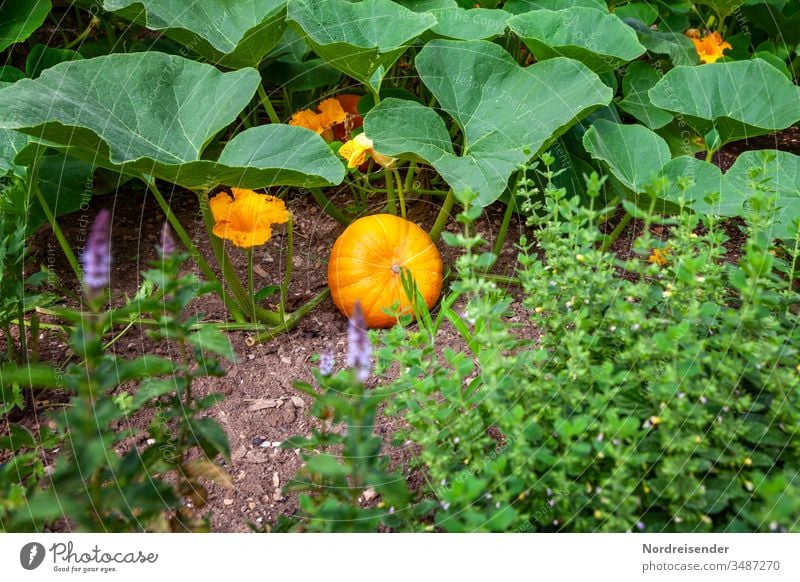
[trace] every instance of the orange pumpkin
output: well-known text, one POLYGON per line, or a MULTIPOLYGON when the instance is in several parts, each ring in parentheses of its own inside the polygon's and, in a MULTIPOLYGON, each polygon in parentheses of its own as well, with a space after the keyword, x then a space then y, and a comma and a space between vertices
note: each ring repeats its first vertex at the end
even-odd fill
POLYGON ((390 214, 379 214, 361 218, 350 224, 335 243, 331 252, 328 268, 328 281, 334 303, 345 316, 350 317, 356 302, 360 300, 367 326, 371 328, 391 327, 397 320, 384 313, 382 308, 390 308, 396 301, 403 312, 410 311, 410 305, 401 281, 402 268, 410 271, 428 307, 432 307, 439 297, 441 292, 443 267, 440 255, 430 236, 416 224, 390 214))

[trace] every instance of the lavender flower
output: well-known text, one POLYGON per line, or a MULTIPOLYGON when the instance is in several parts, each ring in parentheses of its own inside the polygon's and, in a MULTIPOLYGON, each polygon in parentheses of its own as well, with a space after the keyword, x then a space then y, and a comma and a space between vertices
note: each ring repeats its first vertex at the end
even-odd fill
POLYGON ((319 366, 319 371, 322 376, 329 376, 333 373, 335 364, 335 360, 332 351, 329 349, 320 355, 319 366))
POLYGON ((84 275, 84 284, 90 292, 96 292, 104 288, 110 281, 111 262, 110 245, 111 215, 109 209, 102 209, 98 214, 91 228, 82 259, 84 275))
POLYGON ((165 222, 162 227, 158 249, 162 257, 167 258, 174 254, 176 250, 175 242, 172 236, 169 224, 165 222))
POLYGON ((372 364, 372 349, 360 301, 356 301, 348 325, 348 350, 346 362, 348 367, 356 370, 358 380, 362 382, 366 381, 371 372, 372 364))

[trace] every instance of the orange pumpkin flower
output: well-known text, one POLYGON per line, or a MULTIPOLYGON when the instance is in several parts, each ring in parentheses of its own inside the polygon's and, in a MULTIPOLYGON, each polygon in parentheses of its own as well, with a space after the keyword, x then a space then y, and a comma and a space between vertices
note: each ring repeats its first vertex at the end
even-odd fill
POLYGON ((317 108, 318 113, 308 109, 300 111, 294 114, 289 122, 290 125, 301 126, 316 132, 328 142, 335 140, 344 141, 351 131, 362 126, 363 120, 357 109, 360 96, 352 94, 343 94, 330 99, 324 100, 317 108))
POLYGON ((685 33, 691 40, 702 63, 714 63, 723 56, 723 51, 733 47, 727 42, 723 41, 721 35, 717 32, 710 33, 703 36, 695 29, 690 29, 685 33))
POLYGON ((373 147, 373 142, 363 132, 350 140, 343 144, 339 150, 339 154, 348 161, 348 168, 356 168, 362 165, 366 160, 368 155, 377 163, 385 168, 392 168, 398 159, 381 154, 375 151, 373 147))
POLYGON ((332 141, 334 137, 333 130, 334 126, 345 122, 347 115, 340 102, 336 99, 325 99, 317 108, 320 113, 316 113, 309 109, 300 111, 294 114, 290 120, 288 125, 300 126, 311 130, 319 134, 328 142, 332 141))
POLYGON ((283 201, 273 196, 259 194, 251 190, 236 188, 231 188, 232 197, 223 192, 216 195, 210 201, 210 206, 215 223, 212 230, 213 234, 223 239, 230 240, 236 246, 247 248, 264 244, 272 237, 272 225, 286 223, 290 217, 283 201))

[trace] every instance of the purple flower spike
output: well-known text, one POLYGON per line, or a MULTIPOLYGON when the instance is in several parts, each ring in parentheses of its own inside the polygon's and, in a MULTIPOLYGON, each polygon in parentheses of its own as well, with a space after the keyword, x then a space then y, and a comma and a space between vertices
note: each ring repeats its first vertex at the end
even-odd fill
POLYGON ((91 228, 85 249, 82 258, 85 285, 89 291, 94 292, 101 290, 110 282, 111 262, 110 245, 111 215, 109 209, 102 209, 98 214, 91 228))
POLYGON ((348 350, 346 363, 348 367, 356 370, 357 377, 360 382, 365 382, 371 373, 372 363, 372 348, 368 334, 363 312, 361 306, 360 301, 356 301, 348 325, 348 350))
POLYGON ((160 238, 160 244, 158 249, 162 257, 167 258, 176 252, 176 245, 171 233, 171 229, 168 223, 165 222, 162 228, 160 238))
POLYGON ((329 376, 333 373, 335 365, 335 361, 334 356, 331 350, 328 350, 321 354, 319 362, 319 371, 322 376, 329 376))

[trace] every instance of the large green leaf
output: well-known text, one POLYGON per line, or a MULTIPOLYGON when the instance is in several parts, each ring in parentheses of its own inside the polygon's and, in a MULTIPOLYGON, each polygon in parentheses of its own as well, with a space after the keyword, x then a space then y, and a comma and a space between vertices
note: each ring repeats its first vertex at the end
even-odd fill
MULTIPOLYGON (((780 239, 792 239, 796 237, 797 231, 793 224, 800 216, 800 157, 788 152, 773 150, 744 151, 725 175, 723 196, 744 200, 750 199, 758 189, 776 197, 771 236, 780 239)), ((730 214, 743 214, 743 208, 739 207, 739 212, 730 214)))
POLYGON ((498 199, 505 189, 509 176, 524 163, 545 149, 573 124, 594 109, 610 102, 611 91, 595 74, 579 62, 563 58, 550 59, 527 68, 520 67, 508 53, 497 45, 486 41, 435 40, 428 43, 417 56, 416 63, 421 79, 436 98, 441 108, 454 119, 463 134, 463 142, 457 155, 444 122, 437 112, 415 102, 393 99, 384 100, 365 117, 365 130, 379 152, 407 159, 419 159, 433 166, 455 190, 469 189, 478 194, 478 202, 485 206, 498 199))
POLYGON ((662 198, 677 204, 682 198, 687 206, 699 213, 720 216, 734 216, 740 214, 744 198, 735 192, 725 191, 723 184, 723 174, 716 165, 701 160, 693 156, 684 156, 672 159, 662 168, 661 173, 669 182, 669 189, 662 194, 662 198))
MULTIPOLYGON (((22 178, 25 174, 25 169, 14 163, 15 158, 29 144, 29 137, 14 130, 0 129, 0 177, 10 173, 22 178)), ((11 84, 0 80, 0 89, 11 84)))
POLYGON ((29 78, 37 78, 41 73, 44 70, 62 62, 84 59, 81 54, 73 50, 54 48, 41 44, 37 44, 31 48, 26 61, 26 73, 29 78))
POLYGON ((800 90, 775 68, 760 58, 747 61, 714 63, 695 67, 680 66, 671 70, 648 92, 651 102, 656 106, 678 114, 701 135, 706 135, 712 128, 718 131, 723 144, 740 139, 761 135, 788 127, 800 120, 800 90))
POLYGON ((0 2, 0 52, 4 50, 9 46, 27 39, 33 32, 41 26, 52 8, 50 0, 6 0, 0 2))
POLYGON ((357 80, 370 86, 374 92, 378 92, 384 76, 415 38, 436 24, 435 17, 427 13, 417 13, 389 0, 364 0, 352 3, 345 0, 290 0, 287 19, 301 29, 314 52, 333 66, 357 80))
MULTIPOLYGON (((37 171, 38 186, 51 211, 56 217, 76 211, 81 208, 82 204, 87 204, 92 195, 92 178, 94 170, 91 163, 69 157, 59 152, 49 152, 41 158, 37 171)), ((33 199, 29 210, 27 228, 30 233, 47 222, 46 216, 37 199, 33 199)))
POLYGON ((286 25, 285 21, 287 0, 218 0, 202 2, 195 0, 106 0, 102 3, 105 10, 116 12, 120 16, 143 25, 152 30, 161 31, 191 50, 212 62, 230 68, 257 66, 271 49, 276 46, 286 25))
POLYGON ((611 71, 639 57, 645 52, 645 48, 638 42, 636 33, 617 16, 593 8, 575 7, 558 11, 538 10, 519 15, 511 19, 508 24, 510 29, 522 39, 536 58, 542 60, 560 56, 566 56, 580 61, 596 72, 611 71))
POLYGON ((719 15, 720 18, 724 18, 732 14, 743 4, 745 0, 695 0, 694 3, 711 7, 715 14, 719 15))
POLYGON ((624 125, 601 119, 595 122, 584 135, 583 142, 585 149, 596 159, 605 163, 615 177, 628 188, 637 193, 643 192, 646 186, 662 169, 671 158, 668 144, 653 131, 641 125, 624 125))
POLYGON ((260 80, 258 72, 250 68, 224 74, 211 66, 179 57, 154 53, 118 54, 81 61, 63 63, 45 71, 37 80, 23 80, 0 90, 0 129, 15 129, 79 159, 129 175, 151 175, 190 188, 206 188, 221 184, 254 188, 280 184, 314 186, 340 182, 344 174, 343 166, 318 135, 304 128, 280 125, 255 127, 240 134, 227 143, 217 162, 202 159, 202 152, 212 138, 231 123, 252 97, 260 80))
POLYGON ((436 35, 446 38, 468 40, 492 39, 501 35, 505 32, 507 22, 511 17, 508 12, 500 10, 484 8, 461 8, 455 0, 399 0, 398 3, 416 12, 428 12, 436 18, 437 23, 430 31, 436 35))
POLYGON ((22 178, 25 174, 24 168, 14 163, 14 159, 25 147, 29 141, 28 136, 13 130, 0 129, 0 177, 10 173, 22 178))
POLYGON ((770 0, 747 0, 741 9, 746 19, 765 31, 770 37, 779 39, 783 43, 794 45, 800 43, 800 4, 796 3, 790 4, 788 2, 774 3, 770 0))
POLYGON ((607 6, 605 0, 507 0, 504 4, 503 9, 513 14, 523 14, 530 11, 537 10, 555 10, 570 9, 576 7, 583 7, 596 8, 607 12, 607 6))
POLYGON ((680 32, 653 30, 649 26, 634 18, 625 18, 624 22, 632 28, 636 33, 639 41, 647 50, 657 54, 667 55, 674 65, 695 65, 699 63, 699 59, 695 47, 689 38, 680 32))
POLYGON ((643 61, 637 61, 629 65, 626 69, 623 81, 623 91, 624 99, 618 103, 620 108, 631 115, 651 129, 657 129, 669 124, 675 116, 653 105, 650 100, 648 92, 658 81, 660 77, 659 73, 648 63, 643 61))

